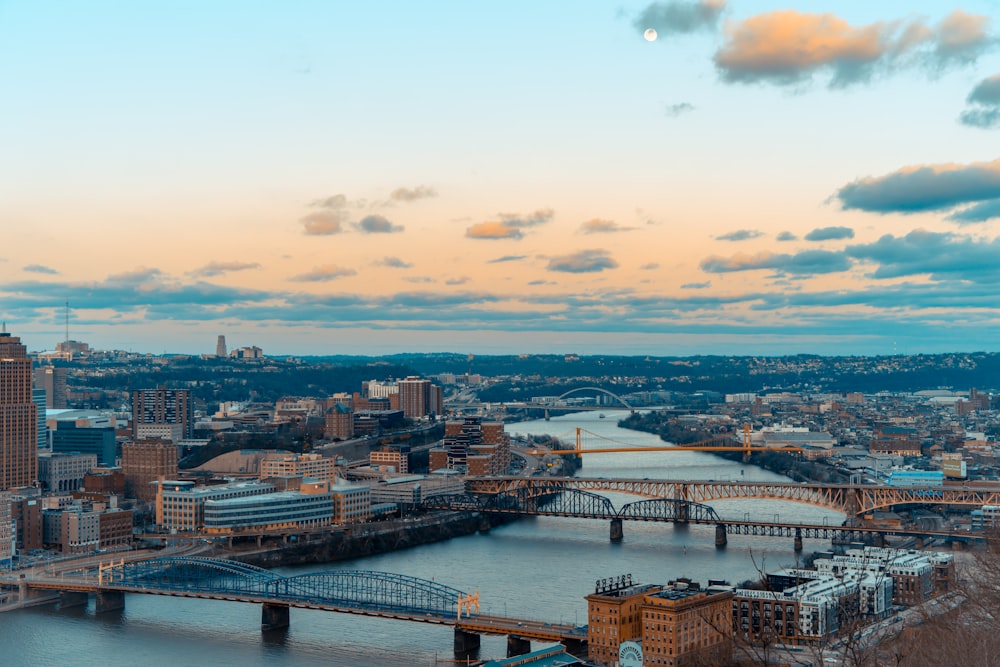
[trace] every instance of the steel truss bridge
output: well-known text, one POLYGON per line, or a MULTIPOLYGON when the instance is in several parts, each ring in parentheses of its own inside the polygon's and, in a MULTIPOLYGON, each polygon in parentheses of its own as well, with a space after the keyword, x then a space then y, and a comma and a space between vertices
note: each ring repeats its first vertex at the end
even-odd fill
POLYGON ((875 509, 900 505, 954 504, 977 506, 1000 503, 1000 489, 955 489, 949 488, 915 489, 883 487, 762 482, 702 482, 684 481, 531 477, 479 477, 466 480, 466 494, 425 499, 421 506, 427 509, 470 510, 488 514, 534 515, 603 519, 611 520, 611 540, 623 539, 622 521, 626 520, 716 525, 716 546, 725 546, 728 534, 794 537, 798 549, 803 538, 821 538, 844 542, 895 535, 965 541, 980 539, 977 535, 913 529, 860 526, 857 518, 875 509), (723 519, 706 501, 730 499, 769 499, 803 503, 839 511, 849 517, 843 526, 772 521, 746 513, 745 520, 723 519), (629 503, 618 509, 599 492, 614 492, 643 496, 648 499, 629 503))
POLYGON ((586 631, 571 625, 480 614, 478 593, 470 594, 443 584, 405 575, 374 571, 343 570, 288 576, 236 561, 212 558, 179 556, 100 565, 97 571, 84 571, 75 576, 29 575, 24 578, 6 578, 1 582, 8 586, 61 591, 63 605, 85 604, 89 593, 97 594, 97 612, 123 609, 125 593, 160 595, 262 604, 262 630, 288 628, 290 607, 321 610, 454 626, 456 655, 479 648, 479 634, 508 635, 508 652, 527 653, 532 639, 559 642, 578 646, 586 642, 586 631))
POLYGON ((770 499, 809 504, 843 513, 850 518, 901 505, 948 505, 965 506, 1000 505, 1000 488, 948 487, 909 488, 859 485, 835 485, 811 483, 696 481, 559 477, 531 477, 498 476, 467 478, 466 491, 471 494, 489 496, 547 495, 557 488, 565 491, 602 492, 615 492, 653 499, 669 499, 698 503, 735 499, 770 499))

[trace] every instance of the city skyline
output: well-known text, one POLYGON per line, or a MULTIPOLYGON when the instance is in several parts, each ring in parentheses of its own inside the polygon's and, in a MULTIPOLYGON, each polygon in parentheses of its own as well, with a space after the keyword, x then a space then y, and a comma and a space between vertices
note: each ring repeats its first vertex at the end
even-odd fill
POLYGON ((1000 158, 990 146, 1000 127, 1000 33, 995 2, 702 2, 440 4, 429 8, 403 3, 351 6, 334 3, 93 3, 59 6, 22 2, 0 4, 0 79, 9 100, 0 110, 6 149, 0 163, 5 239, 0 246, 0 318, 34 351, 64 340, 67 301, 71 337, 98 348, 211 354, 219 334, 234 348, 255 344, 272 354, 380 354, 403 351, 658 354, 873 354, 997 350, 990 333, 998 322, 1000 158))

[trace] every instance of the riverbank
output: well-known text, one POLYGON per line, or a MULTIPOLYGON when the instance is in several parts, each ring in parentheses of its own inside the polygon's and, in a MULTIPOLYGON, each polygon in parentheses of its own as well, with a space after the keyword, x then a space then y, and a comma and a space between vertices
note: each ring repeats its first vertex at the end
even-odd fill
POLYGON ((476 533, 481 525, 479 513, 474 512, 438 512, 431 514, 382 522, 362 524, 334 530, 322 537, 305 542, 266 542, 259 547, 255 544, 242 548, 238 545, 231 549, 216 548, 212 555, 232 559, 266 568, 282 566, 318 564, 351 560, 446 540, 476 533))

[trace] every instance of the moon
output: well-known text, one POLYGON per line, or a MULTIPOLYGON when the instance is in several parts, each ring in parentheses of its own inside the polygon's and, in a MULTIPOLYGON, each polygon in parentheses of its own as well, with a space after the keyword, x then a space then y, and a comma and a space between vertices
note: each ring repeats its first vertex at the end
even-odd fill
POLYGON ((649 42, 652 42, 656 40, 658 35, 656 30, 652 28, 647 28, 643 34, 644 39, 649 42))

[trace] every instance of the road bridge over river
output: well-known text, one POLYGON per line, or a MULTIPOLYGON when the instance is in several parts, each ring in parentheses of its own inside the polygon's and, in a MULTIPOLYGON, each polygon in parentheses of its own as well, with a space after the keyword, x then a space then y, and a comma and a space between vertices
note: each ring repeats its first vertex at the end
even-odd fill
POLYGON ((508 635, 508 653, 514 655, 529 652, 531 639, 563 643, 578 653, 586 643, 586 628, 534 620, 480 614, 478 593, 470 594, 443 584, 405 575, 374 571, 340 570, 288 576, 236 561, 211 558, 181 556, 102 564, 98 568, 56 575, 36 571, 16 572, 0 580, 5 587, 19 589, 22 599, 30 589, 60 591, 62 606, 86 605, 90 594, 96 595, 96 612, 103 613, 124 609, 126 593, 207 599, 262 604, 261 628, 266 632, 289 627, 291 607, 452 626, 455 630, 455 656, 466 656, 478 650, 480 634, 508 635))

